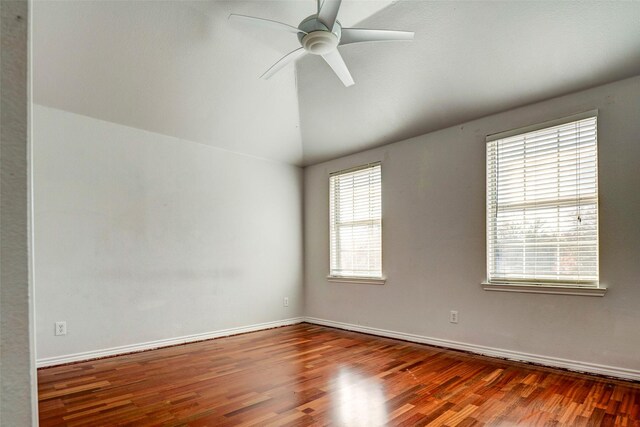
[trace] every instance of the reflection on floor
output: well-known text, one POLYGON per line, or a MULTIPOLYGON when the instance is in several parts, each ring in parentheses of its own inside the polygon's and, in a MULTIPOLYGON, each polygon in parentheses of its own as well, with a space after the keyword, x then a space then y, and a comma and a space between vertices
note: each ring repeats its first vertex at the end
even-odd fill
POLYGON ((420 425, 640 425, 640 385, 537 367, 307 324, 281 328, 128 355, 38 370, 40 426, 185 425, 194 426, 259 425, 337 425, 341 426, 420 425))

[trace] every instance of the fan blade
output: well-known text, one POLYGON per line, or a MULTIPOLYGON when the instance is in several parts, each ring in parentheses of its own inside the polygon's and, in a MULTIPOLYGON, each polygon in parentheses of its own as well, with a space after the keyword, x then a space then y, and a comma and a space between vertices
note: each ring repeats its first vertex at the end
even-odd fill
POLYGON ((323 55, 322 56, 325 61, 330 66, 346 87, 348 87, 354 84, 354 81, 347 67, 338 50, 334 50, 333 52, 323 55))
POLYGON ((319 13, 321 9, 323 1, 324 0, 317 0, 317 13, 319 13))
POLYGON ((264 73, 259 78, 268 79, 280 70, 290 63, 299 58, 303 56, 307 53, 303 48, 299 48, 291 52, 286 55, 279 60, 264 73))
POLYGON ((348 44, 366 42, 392 41, 409 40, 413 40, 415 32, 388 30, 352 28, 343 28, 340 43, 340 45, 344 45, 348 44))
POLYGON ((341 4, 341 0, 324 0, 322 4, 318 13, 318 20, 324 24, 331 32, 333 28, 338 14, 338 12, 341 4))
POLYGON ((228 19, 240 22, 251 23, 263 26, 271 29, 278 30, 284 30, 296 34, 300 33, 307 34, 306 32, 294 27, 287 24, 271 20, 243 15, 231 14, 228 19))

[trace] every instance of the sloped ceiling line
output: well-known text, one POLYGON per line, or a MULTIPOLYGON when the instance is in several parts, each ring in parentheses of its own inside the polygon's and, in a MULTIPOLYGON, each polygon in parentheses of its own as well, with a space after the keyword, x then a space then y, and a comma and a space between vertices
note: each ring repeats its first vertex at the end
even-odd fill
POLYGON ((497 112, 640 74, 640 2, 492 2, 370 1, 344 0, 339 19, 345 25, 416 31, 414 42, 374 43, 339 47, 357 84, 346 89, 321 59, 309 55, 265 82, 257 77, 280 57, 298 45, 286 34, 230 25, 227 18, 230 13, 253 15, 295 24, 316 10, 314 1, 169 1, 147 2, 95 1, 33 2, 33 96, 36 103, 108 121, 294 165, 308 165, 436 130, 497 112))

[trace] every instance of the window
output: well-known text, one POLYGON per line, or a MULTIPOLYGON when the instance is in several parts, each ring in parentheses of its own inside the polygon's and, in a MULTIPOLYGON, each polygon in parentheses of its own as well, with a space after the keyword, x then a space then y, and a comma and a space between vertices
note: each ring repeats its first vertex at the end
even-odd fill
POLYGON ((489 284, 517 284, 526 285, 598 288, 598 190, 597 167, 597 119, 595 112, 536 127, 502 134, 487 138, 487 259, 489 284))
POLYGON ((330 177, 330 278, 345 278, 382 279, 382 255, 381 174, 381 163, 374 163, 351 169, 334 173, 330 177))

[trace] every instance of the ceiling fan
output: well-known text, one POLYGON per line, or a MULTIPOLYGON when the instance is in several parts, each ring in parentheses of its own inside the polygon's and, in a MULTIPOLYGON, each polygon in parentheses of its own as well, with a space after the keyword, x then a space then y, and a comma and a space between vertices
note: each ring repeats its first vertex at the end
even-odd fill
POLYGON ((287 54, 267 70, 260 78, 267 79, 290 63, 308 54, 320 55, 332 69, 346 87, 353 85, 354 81, 348 69, 337 48, 342 45, 365 42, 408 40, 413 40, 415 32, 375 29, 351 28, 343 28, 337 18, 342 0, 317 0, 317 13, 306 18, 296 27, 283 23, 271 20, 243 15, 231 14, 228 19, 264 26, 275 30, 286 31, 297 35, 301 47, 287 54))

